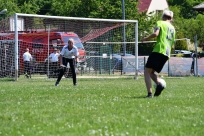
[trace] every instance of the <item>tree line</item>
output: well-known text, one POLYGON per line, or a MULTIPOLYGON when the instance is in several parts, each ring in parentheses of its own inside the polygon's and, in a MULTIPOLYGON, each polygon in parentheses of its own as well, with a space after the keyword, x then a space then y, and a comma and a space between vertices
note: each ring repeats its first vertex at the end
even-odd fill
MULTIPOLYGON (((76 17, 96 18, 115 19, 122 19, 122 0, 31 0, 0 0, 1 5, 0 6, 0 10, 7 9, 6 16, 10 16, 16 13, 36 14, 45 15, 63 16, 76 17)), ((197 5, 203 2, 202 0, 168 0, 169 7, 174 13, 174 17, 173 24, 176 28, 177 33, 176 38, 178 39, 183 38, 187 38, 194 42, 194 36, 197 35, 198 39, 199 46, 204 48, 204 15, 203 14, 193 10, 192 8, 197 5)), ((161 19, 161 15, 157 15, 153 16, 138 12, 138 0, 125 0, 125 19, 132 20, 139 20, 139 40, 141 40, 143 36, 149 35, 151 33, 156 21, 161 19)), ((180 41, 176 43, 176 49, 187 49, 185 41, 180 41)), ((153 45, 145 45, 145 49, 152 46, 153 45)), ((139 45, 143 47, 144 45, 139 45)), ((143 50, 146 51, 146 49, 143 50)))

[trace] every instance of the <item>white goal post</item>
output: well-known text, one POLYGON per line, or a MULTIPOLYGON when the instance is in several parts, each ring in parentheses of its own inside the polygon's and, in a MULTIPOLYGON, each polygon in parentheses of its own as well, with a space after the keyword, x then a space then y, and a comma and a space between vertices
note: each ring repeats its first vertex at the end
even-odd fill
MULTIPOLYGON (((35 15, 33 14, 27 14, 15 13, 14 21, 15 37, 15 80, 18 80, 19 70, 19 64, 17 63, 21 62, 17 59, 19 59, 19 55, 22 55, 20 54, 19 53, 19 44, 18 46, 19 39, 18 34, 19 36, 18 19, 19 18, 24 18, 28 17, 33 18, 39 18, 48 19, 54 22, 56 20, 72 20, 80 22, 92 22, 90 21, 99 22, 108 22, 109 24, 103 28, 104 27, 96 28, 96 26, 88 26, 91 27, 104 31, 104 33, 118 27, 126 27, 128 23, 133 25, 132 28, 134 28, 131 33, 132 33, 133 37, 131 37, 131 41, 124 41, 127 42, 133 42, 135 47, 134 46, 135 64, 135 79, 139 78, 138 77, 138 60, 137 62, 138 56, 138 21, 136 20, 125 20, 107 19, 88 18, 69 17, 57 16, 35 15), (112 23, 114 24, 111 24, 112 23), (108 29, 110 30, 107 30, 108 29)), ((124 33, 121 30, 117 32, 120 33, 124 33)), ((99 34, 94 34, 100 36, 102 36, 99 34)), ((114 42, 112 41, 107 41, 110 42, 114 42)), ((49 45, 49 41, 48 39, 48 43, 49 45)), ((119 41, 117 42, 121 42, 123 41, 119 41)), ((48 49, 48 53, 49 55, 49 51, 48 49)), ((86 30, 83 31, 87 31, 87 28, 86 30)), ((82 36, 85 37, 85 35, 82 36)), ((95 39, 97 37, 96 35, 95 39)), ((24 24, 26 23, 25 21, 24 24)), ((24 31, 26 30, 21 30, 24 31)), ((100 33, 99 31, 98 33, 100 33)), ((90 39, 89 41, 91 41, 90 39)))

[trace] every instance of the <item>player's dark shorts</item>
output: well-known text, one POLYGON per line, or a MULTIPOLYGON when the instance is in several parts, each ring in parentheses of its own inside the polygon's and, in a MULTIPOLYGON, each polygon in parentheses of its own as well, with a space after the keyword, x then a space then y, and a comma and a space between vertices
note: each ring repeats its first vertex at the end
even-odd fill
POLYGON ((152 68, 153 69, 158 73, 160 73, 163 67, 168 59, 168 56, 166 56, 162 54, 154 52, 152 52, 149 56, 147 62, 145 66, 148 68, 152 68))

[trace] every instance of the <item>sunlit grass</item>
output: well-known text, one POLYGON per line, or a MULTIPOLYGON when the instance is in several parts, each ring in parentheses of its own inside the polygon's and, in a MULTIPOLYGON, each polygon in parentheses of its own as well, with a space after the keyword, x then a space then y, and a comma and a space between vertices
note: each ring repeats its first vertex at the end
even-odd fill
POLYGON ((160 97, 151 99, 143 98, 147 94, 143 78, 141 76, 138 80, 128 77, 129 78, 105 79, 78 79, 78 86, 72 86, 72 79, 63 79, 58 87, 54 86, 55 80, 37 79, 30 79, 22 78, 17 82, 5 80, 0 80, 0 135, 25 135, 36 135, 54 135, 52 136, 60 135, 79 136, 102 135, 106 136, 145 135, 151 136, 158 135, 180 135, 196 135, 194 136, 204 135, 204 119, 203 112, 204 96, 203 77, 189 77, 165 78, 167 83, 167 87, 160 97))

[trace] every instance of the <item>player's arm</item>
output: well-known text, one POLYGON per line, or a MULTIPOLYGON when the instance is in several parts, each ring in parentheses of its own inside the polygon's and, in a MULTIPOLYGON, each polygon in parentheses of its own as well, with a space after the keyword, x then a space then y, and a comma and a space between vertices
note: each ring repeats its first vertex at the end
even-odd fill
POLYGON ((79 61, 78 56, 75 56, 76 63, 80 62, 79 61))
POLYGON ((30 54, 30 61, 32 61, 32 56, 30 54))
POLYGON ((143 38, 142 41, 143 42, 149 40, 149 39, 157 37, 159 34, 160 29, 157 29, 156 27, 155 32, 148 36, 143 38))
POLYGON ((61 53, 59 56, 60 66, 63 65, 62 57, 61 53))
POLYGON ((176 36, 176 32, 174 28, 173 40, 173 46, 172 46, 174 50, 175 46, 176 40, 175 42, 176 36))
POLYGON ((78 59, 79 53, 77 48, 74 49, 76 49, 75 56, 76 63, 80 62, 79 61, 79 57, 78 59))
POLYGON ((62 52, 61 50, 60 54, 58 58, 60 63, 60 67, 61 66, 63 65, 62 54, 63 56, 65 52, 65 48, 63 46, 62 52))
POLYGON ((52 59, 52 52, 49 56, 49 59, 52 59))

